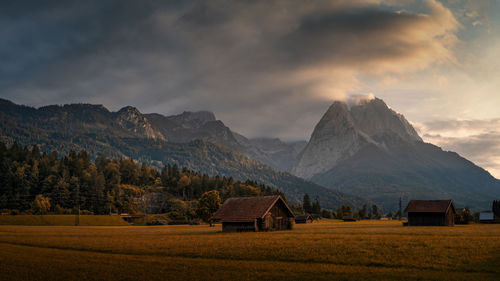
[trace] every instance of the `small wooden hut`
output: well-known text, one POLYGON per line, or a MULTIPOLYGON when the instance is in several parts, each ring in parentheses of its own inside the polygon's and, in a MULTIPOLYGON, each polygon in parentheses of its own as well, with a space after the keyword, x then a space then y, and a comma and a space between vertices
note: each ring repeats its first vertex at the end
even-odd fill
POLYGON ((479 219, 480 223, 493 223, 494 221, 494 213, 490 211, 488 212, 480 212, 480 214, 479 219))
POLYGON ((279 230, 290 229, 294 214, 280 195, 276 196, 253 197, 231 198, 227 199, 217 212, 214 214, 213 219, 223 222, 222 223, 223 232, 259 231, 272 230, 279 230))
POLYGON ((299 224, 308 223, 312 223, 313 221, 313 219, 311 215, 309 214, 303 214, 295 216, 295 223, 299 224))
POLYGON ((454 226, 454 215, 456 214, 456 210, 454 205, 453 200, 411 200, 405 210, 408 214, 408 226, 454 226))
POLYGON ((344 222, 353 222, 358 221, 352 216, 343 216, 342 219, 344 222))

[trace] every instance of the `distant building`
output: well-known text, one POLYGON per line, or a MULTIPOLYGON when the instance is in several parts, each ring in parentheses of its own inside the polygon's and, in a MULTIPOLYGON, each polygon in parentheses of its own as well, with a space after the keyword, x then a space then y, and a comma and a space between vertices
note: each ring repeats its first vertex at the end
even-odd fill
POLYGON ((454 226, 454 217, 456 210, 454 205, 453 200, 411 200, 405 210, 408 214, 408 226, 454 226))
POLYGON ((352 216, 343 216, 342 219, 344 222, 353 222, 357 220, 352 216))
POLYGON ((276 196, 253 197, 231 198, 227 199, 217 212, 214 214, 213 218, 222 222, 223 232, 230 232, 253 231, 280 230, 289 229, 294 218, 293 213, 281 196, 276 196))
POLYGON ((295 223, 299 224, 308 223, 312 223, 313 221, 313 219, 311 215, 309 214, 301 214, 303 215, 299 215, 295 216, 295 223))
POLYGON ((480 216, 479 219, 480 223, 493 223, 494 221, 494 213, 492 212, 480 212, 480 216))

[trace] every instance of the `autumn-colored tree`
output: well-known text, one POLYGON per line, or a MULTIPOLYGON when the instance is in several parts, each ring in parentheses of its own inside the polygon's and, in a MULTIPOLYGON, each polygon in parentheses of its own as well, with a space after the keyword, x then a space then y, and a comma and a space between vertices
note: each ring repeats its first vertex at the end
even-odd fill
POLYGON ((321 212, 321 216, 324 218, 330 219, 333 218, 333 214, 332 210, 324 209, 321 212))
POLYGON ((35 198, 32 204, 32 208, 34 213, 36 214, 40 214, 42 215, 46 213, 50 210, 50 199, 51 198, 47 197, 42 196, 44 195, 38 194, 35 198))
POLYGON ((179 180, 177 183, 178 190, 181 191, 182 191, 182 196, 183 200, 186 200, 186 191, 187 187, 191 184, 191 180, 190 179, 187 175, 183 175, 179 180))
POLYGON ((218 210, 221 204, 221 201, 219 191, 213 190, 204 193, 199 200, 197 210, 196 212, 199 218, 206 222, 210 223, 210 226, 212 226, 212 217, 214 213, 218 210))

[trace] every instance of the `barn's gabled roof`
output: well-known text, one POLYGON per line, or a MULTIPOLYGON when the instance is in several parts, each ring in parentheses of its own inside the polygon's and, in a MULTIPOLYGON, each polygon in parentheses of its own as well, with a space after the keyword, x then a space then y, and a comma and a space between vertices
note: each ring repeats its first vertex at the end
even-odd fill
POLYGON ((278 195, 274 196, 252 197, 231 198, 227 199, 217 212, 214 214, 213 218, 225 222, 242 222, 253 221, 258 218, 263 218, 278 201, 282 201, 283 204, 291 217, 293 217, 293 213, 284 200, 278 195))
POLYGON ((452 208, 452 213, 456 213, 455 207, 452 200, 411 200, 405 210, 405 212, 432 213, 446 213, 449 208, 452 208))

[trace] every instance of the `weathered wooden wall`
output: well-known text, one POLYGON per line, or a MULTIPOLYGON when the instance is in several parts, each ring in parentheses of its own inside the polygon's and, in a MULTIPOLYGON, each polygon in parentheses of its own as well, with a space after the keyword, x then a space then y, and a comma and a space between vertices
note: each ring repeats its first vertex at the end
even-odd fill
POLYGON ((223 221, 222 226, 224 232, 239 232, 254 231, 258 231, 258 229, 256 229, 256 223, 254 222, 224 222, 223 221))
POLYGON ((272 230, 270 229, 279 230, 284 230, 289 228, 290 218, 285 206, 281 201, 278 201, 271 209, 266 215, 264 219, 260 221, 259 228, 261 230, 272 230))
POLYGON ((446 214, 442 213, 408 213, 408 225, 413 226, 454 226, 454 218, 453 213, 450 208, 446 214))

